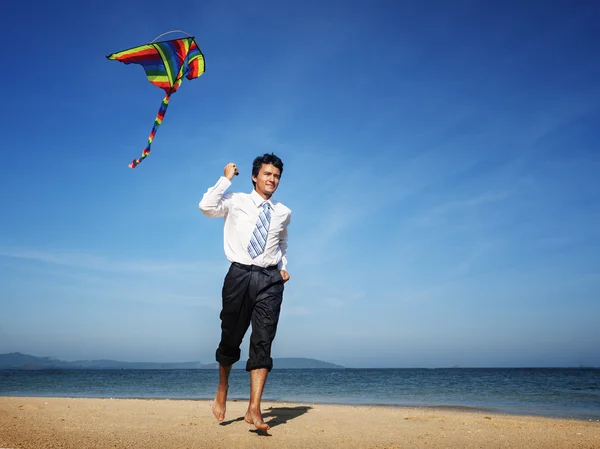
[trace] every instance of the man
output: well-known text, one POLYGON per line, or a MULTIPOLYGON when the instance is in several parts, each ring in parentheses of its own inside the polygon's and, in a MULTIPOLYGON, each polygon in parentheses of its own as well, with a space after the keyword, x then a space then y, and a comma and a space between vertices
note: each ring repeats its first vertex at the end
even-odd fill
POLYGON ((251 193, 225 193, 238 173, 236 164, 230 163, 225 166, 223 175, 215 185, 207 190, 199 204, 200 210, 208 217, 224 217, 224 245, 225 255, 231 264, 225 277, 222 290, 221 339, 216 352, 216 359, 219 364, 219 382, 213 406, 213 412, 218 421, 222 422, 225 416, 229 374, 233 364, 240 359, 240 345, 251 322, 252 324, 249 357, 245 369, 250 372, 250 402, 244 420, 264 432, 270 428, 262 419, 260 404, 268 372, 272 370, 271 346, 275 337, 283 295, 284 285, 289 279, 287 271, 287 228, 290 222, 291 210, 271 198, 278 187, 283 169, 283 161, 273 154, 264 154, 253 161, 252 178, 254 189, 251 193))

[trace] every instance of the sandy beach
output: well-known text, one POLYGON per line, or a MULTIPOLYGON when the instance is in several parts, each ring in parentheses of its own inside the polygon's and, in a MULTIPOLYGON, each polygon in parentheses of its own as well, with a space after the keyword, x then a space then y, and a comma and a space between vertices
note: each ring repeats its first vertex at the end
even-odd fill
POLYGON ((210 401, 126 399, 93 399, 0 397, 0 448, 289 448, 402 448, 600 448, 600 422, 493 414, 477 411, 391 407, 349 406, 263 402, 264 419, 271 427, 267 434, 260 434, 242 419, 248 403, 244 401, 229 401, 225 422, 220 424, 213 418, 210 401))

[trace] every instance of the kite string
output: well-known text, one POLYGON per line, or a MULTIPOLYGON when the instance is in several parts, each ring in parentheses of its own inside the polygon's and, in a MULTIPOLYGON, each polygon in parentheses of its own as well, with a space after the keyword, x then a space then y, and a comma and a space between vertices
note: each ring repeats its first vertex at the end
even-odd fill
POLYGON ((163 33, 154 39, 151 43, 155 42, 156 40, 168 34, 178 32, 185 34, 191 37, 194 37, 188 33, 181 30, 173 30, 171 31, 170 31, 163 33))

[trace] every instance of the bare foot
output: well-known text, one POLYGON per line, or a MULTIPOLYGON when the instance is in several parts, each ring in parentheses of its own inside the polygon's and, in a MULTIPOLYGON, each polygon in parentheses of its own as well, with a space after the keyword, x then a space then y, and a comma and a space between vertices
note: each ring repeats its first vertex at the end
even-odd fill
POLYGON ((223 421, 225 417, 228 387, 223 387, 219 385, 214 401, 212 409, 214 415, 219 422, 223 421))
POLYGON ((249 408, 245 414, 244 419, 247 423, 252 424, 259 430, 266 431, 270 428, 263 420, 260 411, 254 411, 249 408))

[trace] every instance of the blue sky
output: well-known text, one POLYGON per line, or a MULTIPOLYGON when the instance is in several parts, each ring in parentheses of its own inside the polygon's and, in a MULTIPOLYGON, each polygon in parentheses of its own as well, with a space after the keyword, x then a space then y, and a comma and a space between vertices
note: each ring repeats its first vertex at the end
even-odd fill
MULTIPOLYGON (((167 9, 161 1, 13 4, 0 19, 0 32, 11 62, 0 75, 4 86, 0 159, 0 353, 15 351, 70 360, 104 358, 123 360, 212 362, 219 337, 220 290, 227 266, 222 247, 222 221, 203 217, 197 206, 202 194, 217 180, 228 161, 237 162, 240 172, 231 190, 251 191, 251 159, 265 152, 275 152, 286 164, 276 197, 291 208, 288 282, 273 356, 312 357, 352 367, 535 366, 600 365, 600 145, 600 43, 598 2, 477 2, 312 1, 308 2, 182 1, 167 9), (200 79, 185 82, 173 97, 149 157, 134 171, 126 166, 144 147, 163 93, 147 81, 141 67, 106 60, 107 54, 147 42, 174 28, 193 34, 206 57, 206 72, 200 79)), ((247 357, 247 338, 241 356, 247 357)))

